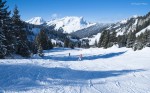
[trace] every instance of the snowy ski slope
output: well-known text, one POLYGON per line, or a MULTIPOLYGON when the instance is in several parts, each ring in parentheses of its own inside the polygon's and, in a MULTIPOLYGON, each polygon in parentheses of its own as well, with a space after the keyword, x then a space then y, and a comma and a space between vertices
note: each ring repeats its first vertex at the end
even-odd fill
POLYGON ((46 55, 42 58, 34 55, 33 59, 10 59, 0 60, 0 93, 150 93, 150 48, 144 48, 143 50, 134 52, 132 49, 122 48, 118 48, 114 46, 114 47, 107 49, 98 48, 82 49, 76 49, 72 50, 70 49, 56 48, 52 50, 44 51, 46 55), (84 55, 82 61, 77 61, 80 54, 84 55), (67 54, 71 53, 70 58, 67 54))

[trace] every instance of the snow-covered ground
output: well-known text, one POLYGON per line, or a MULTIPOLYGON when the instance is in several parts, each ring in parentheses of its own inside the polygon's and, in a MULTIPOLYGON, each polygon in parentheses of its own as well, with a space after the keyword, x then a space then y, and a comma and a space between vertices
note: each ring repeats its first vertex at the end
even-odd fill
POLYGON ((149 54, 150 48, 144 48, 143 50, 134 52, 132 49, 112 47, 108 49, 95 48, 85 49, 76 49, 72 50, 70 49, 56 48, 52 50, 45 51, 45 55, 43 58, 33 59, 10 59, 0 60, 0 93, 150 93, 150 52, 149 54), (78 61, 78 56, 83 53, 83 57, 82 61, 78 61), (67 54, 71 53, 70 58, 67 54))

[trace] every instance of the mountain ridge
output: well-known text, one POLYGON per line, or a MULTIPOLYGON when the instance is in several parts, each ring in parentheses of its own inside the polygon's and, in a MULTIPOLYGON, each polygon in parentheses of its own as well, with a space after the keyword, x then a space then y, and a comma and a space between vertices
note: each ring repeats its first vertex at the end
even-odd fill
POLYGON ((47 26, 50 26, 55 25, 55 29, 58 30, 62 28, 64 31, 64 33, 70 33, 83 29, 97 24, 95 23, 91 23, 84 20, 84 17, 69 16, 65 16, 67 17, 62 18, 49 21, 44 21, 43 18, 39 17, 35 17, 31 19, 28 21, 25 22, 36 25, 41 25, 45 23, 46 23, 47 26))
POLYGON ((29 20, 24 22, 30 23, 28 24, 40 25, 44 24, 46 21, 41 17, 34 17, 29 20))

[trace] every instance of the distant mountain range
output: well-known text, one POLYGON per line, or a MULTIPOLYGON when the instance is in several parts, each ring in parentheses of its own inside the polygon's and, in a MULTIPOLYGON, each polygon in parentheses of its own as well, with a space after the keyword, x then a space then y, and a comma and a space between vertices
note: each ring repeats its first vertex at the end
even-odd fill
POLYGON ((83 17, 79 17, 71 16, 70 17, 69 16, 62 18, 49 21, 45 21, 43 18, 39 17, 35 17, 25 22, 36 25, 41 25, 45 23, 45 24, 49 26, 54 25, 55 25, 55 29, 57 30, 61 28, 64 30, 64 33, 70 33, 83 29, 90 27, 94 25, 96 25, 96 23, 92 23, 85 21, 83 17))
POLYGON ((36 25, 41 25, 45 23, 46 21, 41 17, 36 17, 32 18, 29 20, 25 22, 36 25))
MULTIPOLYGON (((77 17, 73 16, 67 17, 62 18, 49 21, 45 21, 43 18, 39 17, 32 18, 31 20, 25 22, 36 25, 40 25, 45 24, 47 26, 55 26, 56 31, 57 30, 61 28, 65 31, 62 33, 67 33, 80 38, 84 39, 88 39, 91 45, 96 41, 98 42, 99 39, 101 35, 101 32, 105 30, 114 31, 115 31, 117 36, 127 35, 130 32, 136 31, 136 36, 139 35, 147 30, 149 30, 150 28, 150 13, 149 13, 144 16, 139 16, 135 15, 127 19, 125 19, 121 21, 114 23, 110 24, 96 23, 92 23, 85 21, 83 17, 77 17)), ((37 30, 33 31, 36 32, 36 31, 37 30)))

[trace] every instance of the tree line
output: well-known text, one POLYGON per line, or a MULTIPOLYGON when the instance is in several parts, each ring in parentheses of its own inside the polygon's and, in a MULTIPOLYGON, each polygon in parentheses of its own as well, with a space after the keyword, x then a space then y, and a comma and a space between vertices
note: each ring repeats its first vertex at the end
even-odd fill
POLYGON ((133 48, 134 51, 143 49, 145 47, 150 47, 150 30, 147 29, 146 31, 137 36, 136 35, 137 31, 132 31, 134 32, 130 31, 128 34, 122 35, 118 35, 117 37, 116 33, 117 34, 115 31, 105 30, 101 33, 101 36, 98 43, 96 42, 95 41, 95 45, 100 48, 100 47, 107 48, 112 47, 112 46, 117 44, 119 46, 117 47, 122 47, 133 48))
MULTIPOLYGON (((104 30, 101 34, 101 38, 100 36, 98 43, 96 40, 95 45, 95 46, 99 47, 108 48, 113 46, 114 45, 118 45, 118 47, 122 47, 133 48, 134 51, 143 49, 145 47, 150 47, 150 31, 147 27, 150 25, 150 21, 149 16, 150 18, 150 12, 148 13, 144 16, 140 16, 136 18, 137 19, 131 18, 126 24, 122 24, 127 28, 126 31, 124 31, 123 35, 117 35, 116 29, 112 29, 114 28, 108 30, 104 30), (131 27, 131 29, 134 22, 135 24, 136 20, 138 20, 136 26, 134 30, 130 30, 129 28, 131 27), (144 30, 146 30, 141 33, 140 32, 142 29, 144 30), (138 31, 139 33, 141 34, 137 35, 138 31), (131 31, 128 31, 129 30, 131 31)), ((121 28, 122 28, 121 24, 120 27, 121 28)))

